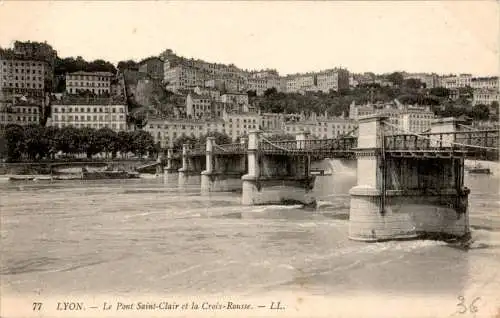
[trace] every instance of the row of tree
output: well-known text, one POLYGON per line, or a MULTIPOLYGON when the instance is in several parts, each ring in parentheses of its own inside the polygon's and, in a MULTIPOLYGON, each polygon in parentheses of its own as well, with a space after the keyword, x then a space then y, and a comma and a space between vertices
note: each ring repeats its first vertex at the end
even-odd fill
POLYGON ((87 61, 80 56, 75 58, 71 57, 63 58, 62 59, 58 57, 55 62, 55 69, 54 71, 55 75, 63 75, 69 73, 80 71, 93 72, 109 72, 115 74, 116 70, 115 66, 111 63, 100 59, 92 61, 87 61))
POLYGON ((118 133, 108 128, 102 128, 97 130, 92 128, 83 128, 65 127, 61 128, 55 127, 8 125, 5 130, 4 136, 7 161, 12 162, 27 160, 27 161, 55 159, 56 154, 61 153, 67 156, 84 155, 90 160, 94 155, 101 153, 108 157, 115 158, 118 152, 124 156, 129 153, 139 156, 156 153, 157 149, 150 133, 141 130, 130 132, 122 131, 118 133))

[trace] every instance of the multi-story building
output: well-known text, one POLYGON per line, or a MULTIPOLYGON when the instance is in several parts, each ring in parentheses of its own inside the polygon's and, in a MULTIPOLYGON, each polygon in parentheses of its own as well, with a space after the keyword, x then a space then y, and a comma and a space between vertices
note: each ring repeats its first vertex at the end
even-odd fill
POLYGON ((50 45, 45 42, 44 43, 27 41, 28 42, 15 41, 13 50, 16 57, 22 60, 42 61, 47 63, 47 67, 44 76, 45 83, 45 87, 46 91, 51 91, 53 87, 54 75, 55 63, 57 56, 57 51, 53 49, 50 45))
POLYGON ((141 61, 139 64, 139 72, 147 74, 153 79, 158 80, 163 80, 164 76, 164 61, 157 57, 151 57, 141 61))
POLYGON ((247 89, 250 90, 255 91, 257 96, 262 96, 268 87, 267 80, 266 78, 259 78, 255 77, 257 78, 249 78, 248 80, 248 84, 247 89))
POLYGON ((396 100, 394 102, 390 103, 371 104, 361 105, 357 105, 353 102, 350 106, 349 115, 350 119, 356 120, 360 117, 375 114, 383 115, 389 117, 389 123, 395 127, 399 127, 399 129, 408 131, 419 132, 425 131, 429 129, 433 120, 435 117, 434 113, 431 111, 429 106, 421 106, 403 105, 396 100))
POLYGON ((248 134, 249 131, 256 130, 258 129, 260 118, 259 114, 255 113, 231 112, 224 112, 222 118, 225 124, 225 133, 233 139, 231 140, 236 140, 237 138, 248 134))
POLYGON ((474 90, 472 104, 473 106, 481 104, 486 105, 491 105, 494 101, 499 102, 500 102, 500 93, 498 89, 484 88, 480 88, 482 89, 478 89, 474 90))
POLYGON ((355 120, 339 117, 329 117, 326 113, 321 116, 313 113, 309 116, 305 116, 303 113, 297 116, 289 116, 283 124, 283 130, 289 134, 293 134, 305 131, 310 133, 312 138, 323 139, 335 138, 348 133, 354 133, 354 129, 358 126, 355 120))
POLYGON ((242 112, 248 112, 248 107, 249 101, 248 94, 244 93, 234 92, 229 92, 222 95, 221 96, 221 102, 225 104, 230 104, 236 106, 236 109, 242 112))
POLYGON ((80 71, 72 73, 66 74, 66 92, 70 94, 76 94, 80 92, 91 92, 97 95, 109 94, 111 89, 111 80, 114 74, 107 72, 89 72, 80 71))
POLYGON ((450 89, 456 89, 462 87, 471 86, 472 80, 472 75, 470 74, 459 74, 459 76, 454 76, 456 75, 442 77, 438 79, 439 86, 444 87, 450 89))
POLYGON ((424 86, 428 89, 434 88, 434 87, 438 86, 438 78, 436 74, 418 73, 409 73, 411 74, 406 74, 404 75, 404 79, 414 79, 418 80, 422 83, 426 85, 424 86))
POLYGON ((499 77, 495 76, 496 77, 476 77, 471 79, 471 87, 474 89, 489 89, 498 91, 499 89, 499 77))
POLYGON ((23 95, 40 97, 44 96, 45 86, 46 81, 45 80, 46 75, 49 71, 49 67, 47 62, 34 60, 12 59, 5 56, 0 56, 0 87, 2 91, 2 95, 7 99, 13 95, 23 95))
POLYGON ((29 125, 36 125, 40 123, 40 117, 39 106, 25 102, 17 102, 13 105, 12 103, 0 103, 0 128, 3 128, 7 125, 12 124, 16 124, 24 126, 29 125))
POLYGON ((259 113, 259 125, 258 129, 266 131, 274 131, 281 130, 283 126, 284 119, 284 115, 283 114, 271 113, 259 113))
POLYGON ((291 93, 313 91, 321 91, 326 93, 331 90, 336 91, 349 88, 349 73, 347 70, 338 68, 314 73, 298 74, 286 76, 286 92, 291 93))
POLYGON ((153 136, 155 143, 160 143, 161 148, 170 148, 175 140, 183 135, 198 138, 204 133, 205 121, 200 120, 178 119, 172 119, 150 118, 147 125, 143 128, 153 136))
POLYGON ((181 89, 192 89, 198 86, 204 86, 205 82, 208 78, 206 73, 192 67, 182 65, 178 65, 178 66, 170 68, 166 68, 164 71, 164 82, 168 90, 175 92, 181 89))
POLYGON ((127 105, 122 101, 115 101, 109 98, 77 98, 69 96, 65 96, 60 100, 52 100, 51 111, 50 125, 58 127, 72 126, 78 128, 88 127, 97 129, 107 127, 115 131, 123 131, 127 129, 126 123, 127 111, 127 105))
POLYGON ((208 118, 212 117, 213 113, 212 106, 212 99, 210 95, 199 95, 193 92, 188 94, 186 100, 186 115, 190 118, 200 119, 203 118, 208 118))

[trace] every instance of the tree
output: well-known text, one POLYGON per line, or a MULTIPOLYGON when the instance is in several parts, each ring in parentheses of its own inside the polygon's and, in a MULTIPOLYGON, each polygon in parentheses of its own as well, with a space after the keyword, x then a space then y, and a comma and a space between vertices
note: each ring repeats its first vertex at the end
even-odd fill
POLYGON ((268 97, 273 95, 277 94, 277 89, 274 87, 273 87, 266 89, 264 92, 264 96, 268 97))
POLYGON ((483 104, 479 104, 473 107, 471 115, 476 120, 487 120, 489 117, 489 107, 486 105, 483 104))
POLYGON ((143 156, 149 152, 154 152, 154 139, 152 135, 148 132, 141 130, 137 130, 132 133, 132 143, 133 147, 132 147, 134 154, 135 154, 142 157, 143 156))
POLYGON ((25 149, 24 136, 24 129, 19 125, 12 124, 7 126, 5 132, 5 137, 7 144, 7 159, 9 162, 18 161, 22 159, 22 155, 25 149))
POLYGON ((268 136, 265 138, 271 141, 276 141, 295 140, 295 136, 291 134, 284 133, 282 134, 273 134, 269 136, 268 136))
POLYGON ((87 158, 91 159, 93 155, 97 154, 103 150, 103 144, 99 139, 96 129, 86 127, 79 130, 80 138, 79 148, 81 152, 85 153, 87 158))
POLYGON ((193 146, 198 143, 198 139, 195 139, 197 138, 191 136, 187 136, 183 134, 175 139, 173 143, 173 148, 176 149, 181 150, 184 143, 185 144, 189 144, 193 146))
POLYGON ((198 140, 197 143, 199 145, 206 145, 207 136, 208 137, 215 137, 215 143, 219 145, 223 144, 227 144, 231 143, 231 137, 230 137, 224 133, 216 132, 209 132, 205 135, 201 135, 198 140))
POLYGON ((112 153, 113 157, 118 149, 117 134, 116 132, 107 127, 103 127, 96 131, 96 139, 99 146, 100 150, 105 152, 106 157, 108 157, 108 153, 112 153))
POLYGON ((430 94, 438 97, 447 98, 450 96, 450 90, 446 88, 442 87, 435 87, 430 89, 430 94))
POLYGON ((57 135, 54 137, 57 141, 56 148, 57 151, 60 151, 66 154, 76 154, 79 150, 79 133, 77 129, 71 126, 66 126, 57 131, 57 135))

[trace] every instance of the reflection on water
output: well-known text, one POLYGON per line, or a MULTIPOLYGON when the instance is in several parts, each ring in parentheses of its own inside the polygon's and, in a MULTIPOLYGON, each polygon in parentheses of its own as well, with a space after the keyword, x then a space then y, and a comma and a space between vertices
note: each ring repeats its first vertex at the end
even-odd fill
MULTIPOLYGON (((355 180, 355 173, 335 173, 331 176, 317 177, 315 191, 322 202, 318 209, 304 209, 299 206, 241 206, 239 192, 215 192, 200 196, 200 176, 181 178, 176 174, 141 180, 65 181, 38 183, 5 183, 1 185, 1 259, 2 293, 29 293, 42 290, 45 294, 74 292, 87 293, 190 293, 212 293, 237 292, 252 294, 264 292, 299 290, 322 295, 354 294, 362 292, 410 294, 430 293, 456 295, 468 291, 494 291, 500 287, 495 279, 500 263, 500 228, 498 178, 489 176, 467 177, 467 184, 472 190, 470 201, 474 243, 471 249, 465 250, 434 241, 409 241, 366 244, 347 240, 349 201, 347 193, 355 180)), ((238 184, 237 179, 227 184, 238 184)))

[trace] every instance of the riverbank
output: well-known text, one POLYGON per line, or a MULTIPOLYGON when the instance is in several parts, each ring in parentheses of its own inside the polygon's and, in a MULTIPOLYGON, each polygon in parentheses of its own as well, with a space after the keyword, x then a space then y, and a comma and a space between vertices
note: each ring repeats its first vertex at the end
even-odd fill
POLYGON ((81 161, 67 162, 63 161, 45 162, 32 162, 10 163, 0 163, 0 175, 39 175, 62 174, 81 172, 82 167, 88 170, 88 171, 109 169, 113 170, 134 171, 139 167, 156 162, 153 160, 117 160, 115 161, 81 161))

